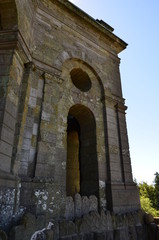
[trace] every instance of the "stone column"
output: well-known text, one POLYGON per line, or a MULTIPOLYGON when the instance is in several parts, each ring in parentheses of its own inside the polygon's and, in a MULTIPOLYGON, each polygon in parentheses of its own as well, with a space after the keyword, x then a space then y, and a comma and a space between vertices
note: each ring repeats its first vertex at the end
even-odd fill
POLYGON ((40 198, 41 194, 46 193, 46 207, 50 215, 55 218, 64 217, 65 213, 66 189, 66 150, 63 146, 63 135, 59 132, 63 130, 62 122, 64 125, 62 117, 61 122, 58 118, 60 114, 58 111, 58 104, 59 100, 63 93, 63 90, 60 86, 62 80, 55 75, 46 73, 44 75, 45 83, 43 88, 43 92, 42 105, 39 123, 37 150, 36 166, 35 171, 34 186, 36 190, 35 194, 37 199, 37 211, 38 213, 46 211, 41 204, 39 206, 38 202, 41 201, 40 198), (41 183, 38 183, 39 179, 43 180, 42 190, 41 188, 41 183))
POLYGON ((113 108, 109 109, 107 105, 108 130, 108 140, 109 144, 110 162, 111 181, 112 197, 112 203, 113 211, 118 213, 122 212, 138 210, 140 207, 139 194, 136 186, 133 182, 132 177, 131 163, 129 153, 129 149, 127 132, 125 116, 125 110, 127 109, 124 104, 124 102, 113 101, 113 108))
POLYGON ((35 173, 35 177, 52 178, 54 178, 55 172, 55 151, 57 138, 56 131, 56 118, 57 120, 56 111, 56 107, 53 103, 54 100, 53 95, 53 91, 55 91, 54 85, 53 82, 54 77, 52 75, 48 74, 44 74, 45 82, 44 86, 43 87, 43 96, 42 100, 41 113, 39 121, 39 135, 37 145, 37 156, 35 173))
POLYGON ((112 190, 113 184, 118 184, 122 182, 121 170, 120 157, 119 151, 118 130, 116 118, 116 112, 114 106, 116 102, 112 97, 107 95, 105 100, 104 98, 105 108, 105 116, 106 120, 105 121, 105 134, 106 154, 106 165, 107 173, 106 186, 106 190, 107 206, 109 211, 113 210, 113 203, 112 190))
POLYGON ((41 71, 38 71, 31 62, 30 62, 25 65, 25 71, 22 82, 21 87, 21 92, 18 109, 18 114, 16 127, 16 131, 14 145, 13 165, 13 172, 23 176, 34 177, 37 148, 37 141, 40 116, 42 100, 43 84, 43 79, 41 76, 41 71))
POLYGON ((109 144, 108 135, 109 137, 108 128, 108 124, 109 124, 108 120, 109 116, 107 116, 107 104, 106 99, 104 96, 102 100, 103 106, 103 112, 104 130, 104 135, 105 145, 106 163, 106 172, 105 183, 103 184, 105 188, 106 199, 106 206, 107 210, 112 210, 112 195, 111 178, 111 172, 110 159, 109 144))
POLYGON ((129 148, 127 131, 125 115, 125 110, 128 108, 123 104, 118 104, 114 107, 116 107, 116 113, 118 129, 119 148, 120 153, 121 171, 122 178, 122 182, 126 183, 127 182, 131 183, 133 181, 132 176, 132 172, 130 159, 129 148))
POLYGON ((108 146, 107 153, 107 161, 106 165, 107 169, 107 176, 106 193, 108 209, 117 212, 123 212, 132 210, 136 210, 140 208, 139 198, 138 191, 132 179, 131 163, 130 160, 128 142, 127 130, 126 126, 125 113, 126 108, 122 99, 120 102, 112 96, 106 96, 106 121, 107 137, 106 135, 107 140, 106 142, 108 146))
POLYGON ((17 116, 16 129, 14 139, 14 144, 12 162, 12 172, 15 174, 17 174, 19 170, 20 160, 21 160, 20 155, 21 150, 22 146, 23 137, 24 131, 24 120, 22 119, 26 119, 27 109, 25 105, 26 105, 26 100, 28 89, 28 80, 32 65, 32 63, 30 62, 26 64, 25 63, 25 67, 23 77, 21 84, 21 88, 20 95, 18 103, 18 112, 17 116), (25 107, 25 112, 24 110, 25 107), (25 117, 24 115, 25 113, 25 117))
POLYGON ((12 60, 13 53, 11 50, 9 55, 8 53, 8 50, 0 50, 0 169, 5 171, 10 172, 10 165, 11 161, 12 147, 8 142, 8 140, 6 141, 5 127, 4 123, 4 119, 5 107, 7 91, 7 87, 9 79, 9 71, 12 60))
POLYGON ((6 52, 5 50, 1 52, 1 57, 0 55, 1 63, 0 72, 1 76, 0 91, 0 142, 0 169, 9 173, 11 170, 11 163, 12 153, 14 142, 15 125, 16 123, 17 113, 19 98, 19 94, 21 81, 23 73, 23 65, 19 56, 17 52, 14 52, 10 50, 6 52))

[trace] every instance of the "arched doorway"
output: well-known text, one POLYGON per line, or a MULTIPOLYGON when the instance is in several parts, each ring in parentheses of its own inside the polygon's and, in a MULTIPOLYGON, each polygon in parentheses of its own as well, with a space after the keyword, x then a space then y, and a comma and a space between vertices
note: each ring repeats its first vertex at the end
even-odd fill
POLYGON ((94 116, 92 112, 86 107, 82 105, 76 105, 71 107, 68 114, 67 139, 67 162, 66 185, 66 190, 67 196, 74 196, 77 192, 84 196, 96 195, 98 197, 99 188, 98 179, 98 166, 96 146, 96 126, 94 116))

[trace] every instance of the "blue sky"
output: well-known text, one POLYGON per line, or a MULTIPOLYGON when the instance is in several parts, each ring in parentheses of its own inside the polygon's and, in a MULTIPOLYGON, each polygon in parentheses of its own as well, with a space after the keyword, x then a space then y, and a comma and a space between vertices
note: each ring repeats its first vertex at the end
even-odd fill
POLYGON ((123 97, 126 98, 126 104, 128 107, 126 118, 127 118, 127 123, 133 176, 139 182, 144 181, 150 184, 154 181, 154 172, 159 172, 159 1, 157 0, 110 0, 72 0, 70 1, 86 12, 95 19, 101 19, 103 20, 114 28, 114 34, 116 35, 128 43, 127 49, 120 53, 121 63, 120 68, 123 93, 123 97))

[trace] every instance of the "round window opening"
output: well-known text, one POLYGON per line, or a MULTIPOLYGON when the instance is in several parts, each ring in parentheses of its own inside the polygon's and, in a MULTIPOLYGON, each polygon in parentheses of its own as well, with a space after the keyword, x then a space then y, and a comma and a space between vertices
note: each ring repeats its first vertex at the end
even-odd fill
POLYGON ((87 73, 82 70, 83 69, 78 68, 74 68, 70 73, 71 77, 73 83, 76 87, 77 88, 82 91, 85 92, 89 91, 92 85, 91 81, 87 73))

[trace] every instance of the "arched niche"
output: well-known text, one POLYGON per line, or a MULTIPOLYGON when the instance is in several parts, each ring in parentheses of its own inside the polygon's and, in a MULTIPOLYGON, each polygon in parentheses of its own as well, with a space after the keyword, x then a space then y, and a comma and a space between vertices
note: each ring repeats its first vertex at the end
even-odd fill
POLYGON ((99 193, 98 174, 98 166, 96 144, 96 125, 94 116, 90 109, 82 105, 78 104, 71 107, 68 113, 67 128, 67 156, 66 189, 66 194, 69 196, 74 196, 77 192, 84 196, 96 195, 98 197, 99 193))

